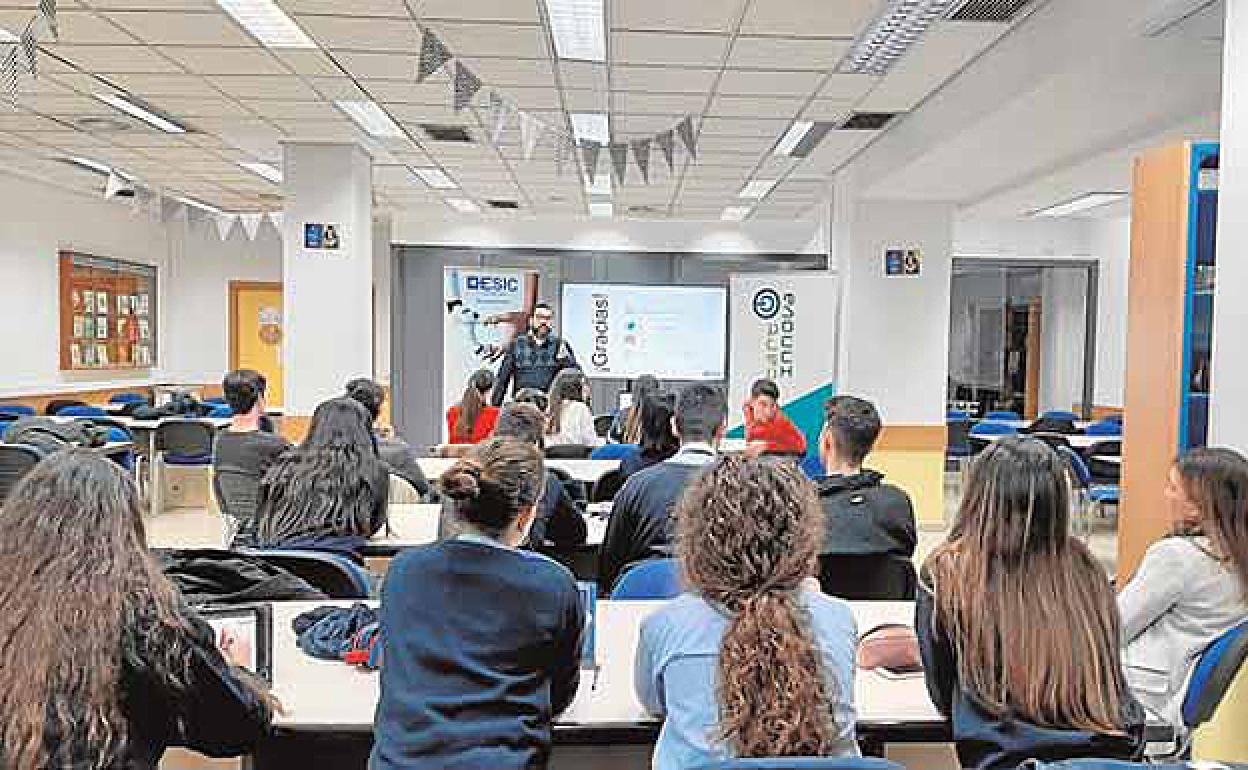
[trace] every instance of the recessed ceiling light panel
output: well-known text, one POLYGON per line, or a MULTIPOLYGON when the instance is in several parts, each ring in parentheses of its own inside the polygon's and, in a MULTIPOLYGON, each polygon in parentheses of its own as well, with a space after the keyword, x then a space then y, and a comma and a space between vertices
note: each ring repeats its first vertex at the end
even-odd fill
POLYGON ((760 199, 767 196, 778 182, 778 180, 772 179, 753 179, 746 184, 738 194, 738 197, 749 199, 760 199))
POLYGON ((588 141, 606 145, 610 143, 610 125, 608 113, 600 112, 574 112, 569 114, 575 140, 588 141))
POLYGON ((401 138, 405 135, 402 130, 378 104, 370 101, 336 100, 335 104, 370 135, 379 138, 401 138))
POLYGON ((411 170, 428 186, 435 189, 455 189, 459 187, 445 172, 437 168, 415 168, 411 170))
POLYGON ((263 45, 269 48, 315 49, 317 45, 273 0, 216 0, 218 5, 263 45))
POLYGON ((282 172, 271 164, 259 162, 238 162, 239 166, 268 180, 276 184, 281 184, 283 180, 282 172))
POLYGON ((187 132, 186 128, 171 118, 160 113, 147 105, 132 97, 124 97, 117 93, 95 93, 96 99, 115 108, 162 131, 173 134, 182 134, 187 132))
POLYGON ((563 59, 606 62, 606 33, 604 0, 544 0, 557 56, 563 59))
POLYGON ((872 21, 855 40, 850 49, 836 68, 837 72, 845 74, 864 74, 883 76, 919 41, 930 26, 948 13, 957 0, 889 0, 883 12, 872 21))
POLYGON ((1071 216, 1118 202, 1128 197, 1128 193, 1122 192, 1096 192, 1086 194, 1072 200, 1030 212, 1030 216, 1040 218, 1057 218, 1071 216))

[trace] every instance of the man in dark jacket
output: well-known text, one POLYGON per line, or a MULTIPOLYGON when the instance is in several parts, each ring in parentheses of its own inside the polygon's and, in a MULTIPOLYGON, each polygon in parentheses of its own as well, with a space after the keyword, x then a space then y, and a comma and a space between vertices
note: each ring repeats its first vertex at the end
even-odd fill
POLYGON ((872 450, 881 431, 881 421, 877 411, 870 402, 851 396, 837 396, 829 400, 825 408, 825 423, 821 438, 821 456, 828 475, 817 483, 826 518, 825 541, 820 553, 843 555, 893 555, 908 559, 912 558, 917 544, 917 530, 912 504, 907 494, 897 487, 883 483, 884 474, 862 468, 863 461, 872 450))
POLYGON ((543 302, 535 305, 528 332, 517 337, 508 349, 501 364, 493 396, 493 405, 501 406, 513 381, 516 394, 526 388, 534 388, 547 393, 557 373, 563 369, 579 367, 575 355, 569 344, 553 333, 554 314, 550 305, 543 302))

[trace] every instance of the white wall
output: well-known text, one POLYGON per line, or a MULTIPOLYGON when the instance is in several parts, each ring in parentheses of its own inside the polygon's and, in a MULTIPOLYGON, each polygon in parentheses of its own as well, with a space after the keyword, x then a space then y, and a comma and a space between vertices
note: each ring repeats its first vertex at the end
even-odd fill
POLYGON ((1092 221, 1078 218, 1059 219, 997 220, 959 218, 954 221, 954 256, 1019 257, 1042 258, 1086 258, 1092 254, 1089 236, 1092 221))
POLYGON ((1128 320, 1127 309, 1129 278, 1131 227, 1130 218, 1094 221, 1091 228, 1091 247, 1100 264, 1097 311, 1097 351, 1095 393, 1095 404, 1105 406, 1123 406, 1124 399, 1127 333, 1128 320))
POLYGON ((1042 276, 1042 347, 1040 377, 1039 408, 1041 412, 1056 410, 1067 411, 1082 403, 1084 393, 1087 286, 1086 272, 1081 270, 1045 270, 1042 276))

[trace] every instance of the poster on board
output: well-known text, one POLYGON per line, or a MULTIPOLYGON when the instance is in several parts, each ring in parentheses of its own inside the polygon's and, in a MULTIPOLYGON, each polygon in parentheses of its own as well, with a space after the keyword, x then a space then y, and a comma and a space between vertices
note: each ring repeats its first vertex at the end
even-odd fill
MULTIPOLYGON (((527 328, 529 317, 537 301, 539 274, 535 271, 466 267, 446 267, 444 272, 444 354, 443 413, 458 402, 471 375, 480 368, 487 367, 497 372, 505 351, 516 336, 527 328)), ((443 422, 442 429, 445 438, 446 426, 443 422)))

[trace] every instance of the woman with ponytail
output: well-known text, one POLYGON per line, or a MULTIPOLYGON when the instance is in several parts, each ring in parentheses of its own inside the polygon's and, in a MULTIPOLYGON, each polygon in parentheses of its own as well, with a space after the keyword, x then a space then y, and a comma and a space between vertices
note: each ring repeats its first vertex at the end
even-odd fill
POLYGON ((678 553, 689 591, 644 621, 637 654, 636 690, 647 710, 665 718, 654 755, 654 770, 689 768, 732 757, 857 756, 852 702, 856 629, 848 604, 822 594, 810 576, 815 572, 823 518, 814 487, 794 465, 730 456, 719 460, 689 488, 676 509, 678 553))
POLYGON ((471 376, 460 403, 449 408, 447 414, 449 444, 477 444, 492 436, 500 413, 500 408, 489 405, 490 394, 495 385, 496 379, 495 375, 490 369, 480 369, 471 376))
POLYGON ((542 453, 536 446, 511 438, 494 438, 475 447, 441 477, 440 488, 464 534, 432 545, 407 550, 392 563, 383 589, 381 615, 384 664, 381 677, 381 696, 376 716, 372 770, 410 770, 456 768, 522 769, 545 767, 550 752, 552 719, 570 704, 578 688, 585 614, 572 573, 548 558, 517 547, 526 540, 545 481, 542 453))

